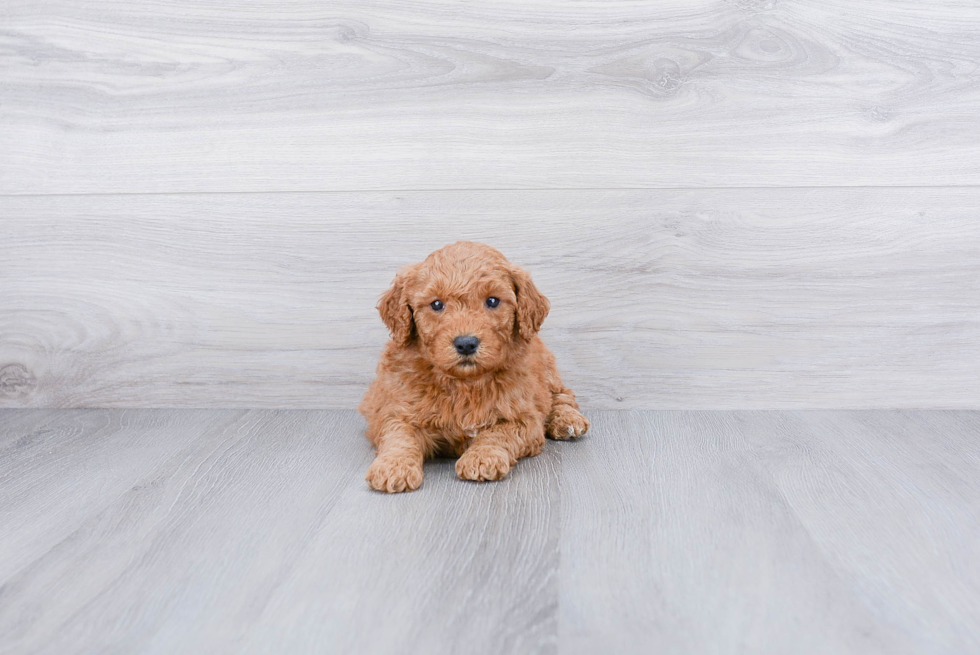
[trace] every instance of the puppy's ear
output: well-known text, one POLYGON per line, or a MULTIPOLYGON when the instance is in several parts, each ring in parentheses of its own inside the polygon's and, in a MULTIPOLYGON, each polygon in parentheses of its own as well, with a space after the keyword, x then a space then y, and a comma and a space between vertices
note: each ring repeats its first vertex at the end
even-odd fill
POLYGON ((517 266, 512 266, 510 272, 513 281, 517 299, 516 323, 520 337, 529 341, 539 330, 550 309, 550 304, 548 300, 537 288, 532 281, 530 275, 523 269, 517 266))
POLYGON ((407 267, 397 274, 388 290, 381 296, 377 308, 383 321, 390 331, 393 340, 402 345, 407 344, 412 337, 414 330, 413 314, 406 295, 406 288, 410 281, 413 270, 407 267))

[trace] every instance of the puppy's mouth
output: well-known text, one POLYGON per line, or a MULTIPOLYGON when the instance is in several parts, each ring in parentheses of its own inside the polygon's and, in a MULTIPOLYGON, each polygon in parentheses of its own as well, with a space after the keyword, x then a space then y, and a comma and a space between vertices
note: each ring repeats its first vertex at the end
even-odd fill
POLYGON ((469 376, 478 371, 480 367, 478 363, 474 358, 467 356, 463 356, 458 359, 453 366, 453 369, 457 375, 469 376))

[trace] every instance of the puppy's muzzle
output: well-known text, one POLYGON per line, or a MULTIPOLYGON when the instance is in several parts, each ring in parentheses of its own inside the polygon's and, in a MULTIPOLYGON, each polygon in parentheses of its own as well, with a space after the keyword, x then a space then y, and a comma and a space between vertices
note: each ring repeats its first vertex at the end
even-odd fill
POLYGON ((454 338, 453 343, 455 349, 461 356, 469 356, 474 354, 478 349, 480 341, 477 337, 470 335, 462 335, 454 338))

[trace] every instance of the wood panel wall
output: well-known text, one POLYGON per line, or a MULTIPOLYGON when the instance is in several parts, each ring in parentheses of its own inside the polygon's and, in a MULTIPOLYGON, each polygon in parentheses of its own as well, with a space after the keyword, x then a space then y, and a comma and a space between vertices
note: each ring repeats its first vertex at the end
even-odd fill
POLYGON ((367 386, 386 333, 373 307, 396 268, 458 238, 487 241, 530 270, 554 306, 544 330, 568 382, 589 408, 836 407, 980 407, 980 5, 968 0, 926 3, 771 0, 445 3, 396 1, 24 2, 13 0, 0 6, 0 406, 353 407, 367 386))

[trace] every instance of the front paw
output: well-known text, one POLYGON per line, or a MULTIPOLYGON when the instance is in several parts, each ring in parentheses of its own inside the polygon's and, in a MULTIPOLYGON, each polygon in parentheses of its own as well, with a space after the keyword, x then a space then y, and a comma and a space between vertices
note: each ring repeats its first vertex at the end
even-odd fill
POLYGON ((372 489, 389 493, 395 493, 415 490, 421 485, 423 478, 423 471, 421 465, 416 462, 388 457, 376 457, 368 470, 366 478, 372 489))
POLYGON ((498 480, 504 478, 508 473, 511 467, 511 461, 509 455, 501 449, 495 448, 489 448, 471 447, 456 462, 456 472, 458 477, 465 480, 482 481, 498 480))
POLYGON ((563 405, 554 409, 549 419, 547 433, 552 439, 561 440, 571 439, 580 437, 586 433, 590 426, 588 419, 577 410, 567 405, 563 405))

